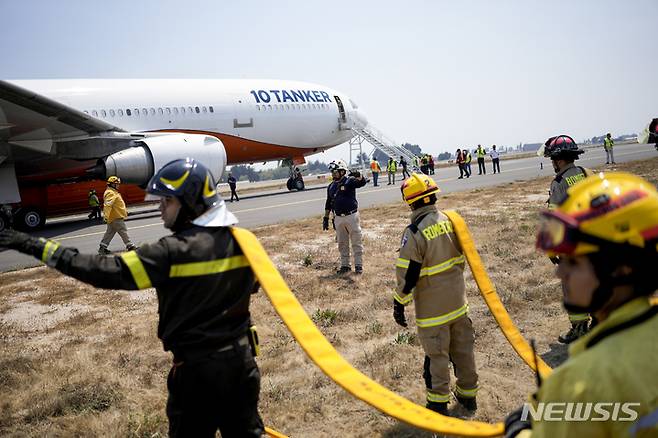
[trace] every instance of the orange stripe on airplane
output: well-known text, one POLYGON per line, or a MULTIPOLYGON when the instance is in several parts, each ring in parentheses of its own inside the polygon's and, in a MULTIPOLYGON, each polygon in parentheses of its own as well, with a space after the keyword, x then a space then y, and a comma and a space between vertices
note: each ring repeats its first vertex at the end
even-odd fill
POLYGON ((166 132, 196 134, 212 136, 219 139, 224 145, 226 149, 227 159, 227 164, 231 165, 242 163, 249 163, 286 158, 292 158, 295 165, 305 163, 304 155, 320 152, 323 148, 301 148, 277 145, 243 138, 227 134, 198 130, 185 130, 173 129, 171 130, 158 130, 153 132, 166 132))

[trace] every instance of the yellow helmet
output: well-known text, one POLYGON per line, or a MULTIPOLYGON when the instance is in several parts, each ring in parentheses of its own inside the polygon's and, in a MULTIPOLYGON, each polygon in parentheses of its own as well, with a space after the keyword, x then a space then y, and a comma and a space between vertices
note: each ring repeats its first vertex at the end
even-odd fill
POLYGON ((108 178, 107 181, 108 184, 113 183, 121 183, 121 181, 119 177, 113 175, 108 178))
POLYGON ((598 252, 605 248, 612 250, 624 248, 633 250, 639 249, 658 254, 658 192, 653 184, 635 175, 619 172, 609 172, 590 176, 569 189, 566 201, 555 210, 543 211, 537 237, 537 247, 551 256, 560 255, 580 255, 598 252))
POLYGON ((415 202, 432 194, 439 193, 440 190, 434 180, 430 177, 424 174, 412 173, 411 176, 404 181, 401 187, 402 197, 410 206, 415 202))

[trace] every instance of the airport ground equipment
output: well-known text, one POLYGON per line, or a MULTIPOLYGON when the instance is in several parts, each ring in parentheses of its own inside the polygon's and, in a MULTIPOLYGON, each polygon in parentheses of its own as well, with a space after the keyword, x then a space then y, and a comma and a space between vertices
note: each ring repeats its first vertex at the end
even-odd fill
MULTIPOLYGON (((352 163, 352 153, 358 151, 358 156, 362 157, 362 142, 365 140, 377 149, 381 151, 389 157, 397 161, 402 155, 408 163, 409 168, 413 168, 415 155, 410 151, 402 146, 398 146, 398 143, 390 139, 381 132, 369 124, 365 125, 355 120, 351 125, 351 129, 355 133, 354 137, 350 140, 350 163, 352 163)), ((368 163, 362 163, 362 166, 366 166, 368 163)))

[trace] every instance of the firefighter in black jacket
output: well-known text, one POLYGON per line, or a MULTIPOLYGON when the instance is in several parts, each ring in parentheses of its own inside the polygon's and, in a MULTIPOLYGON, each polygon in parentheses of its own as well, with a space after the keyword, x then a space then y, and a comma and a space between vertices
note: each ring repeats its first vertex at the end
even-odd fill
POLYGON ((167 163, 149 182, 146 193, 160 198, 160 210, 165 226, 175 233, 154 243, 144 245, 136 250, 110 256, 80 254, 76 249, 63 247, 57 242, 9 230, 0 233, 0 247, 6 247, 33 255, 65 274, 97 287, 112 289, 144 289, 154 287, 157 293, 159 314, 158 335, 165 349, 173 353, 173 366, 169 372, 167 412, 170 436, 214 437, 218 428, 224 437, 262 436, 264 428, 257 409, 260 386, 260 376, 250 345, 250 296, 258 287, 249 264, 231 233, 230 226, 238 222, 216 192, 213 177, 203 165, 190 158, 167 163))

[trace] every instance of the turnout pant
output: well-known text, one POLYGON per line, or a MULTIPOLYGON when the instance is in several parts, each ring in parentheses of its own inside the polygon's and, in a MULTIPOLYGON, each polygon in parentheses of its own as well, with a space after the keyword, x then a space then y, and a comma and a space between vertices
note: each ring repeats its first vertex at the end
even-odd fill
POLYGON ((354 259, 355 266, 363 266, 363 251, 362 234, 360 224, 360 217, 358 212, 347 216, 335 216, 335 225, 341 265, 347 267, 351 266, 350 261, 350 240, 354 259))
POLYGON ((114 235, 118 233, 126 246, 126 247, 130 247, 134 246, 129 237, 127 232, 127 228, 123 219, 117 219, 112 222, 107 224, 107 228, 105 233, 100 243, 100 247, 107 249, 114 235))
POLYGON ((226 351, 217 351, 203 358, 192 361, 174 359, 174 364, 167 379, 168 397, 166 410, 169 421, 169 436, 174 438, 183 437, 215 437, 218 429, 224 438, 237 437, 260 437, 265 430, 257 408, 260 388, 260 372, 248 346, 239 346, 235 343, 233 349, 226 351))
POLYGON ((474 333, 471 321, 467 315, 456 320, 439 326, 426 328, 419 328, 418 333, 420 342, 425 352, 425 359, 423 376, 426 384, 427 394, 427 401, 438 402, 448 402, 450 398, 450 381, 449 362, 452 362, 457 381, 455 391, 458 396, 464 398, 475 398, 478 388, 478 377, 475 365, 474 352, 474 333))
POLYGON ((484 158, 478 158, 478 165, 479 173, 477 174, 486 174, 486 171, 485 162, 484 158))

